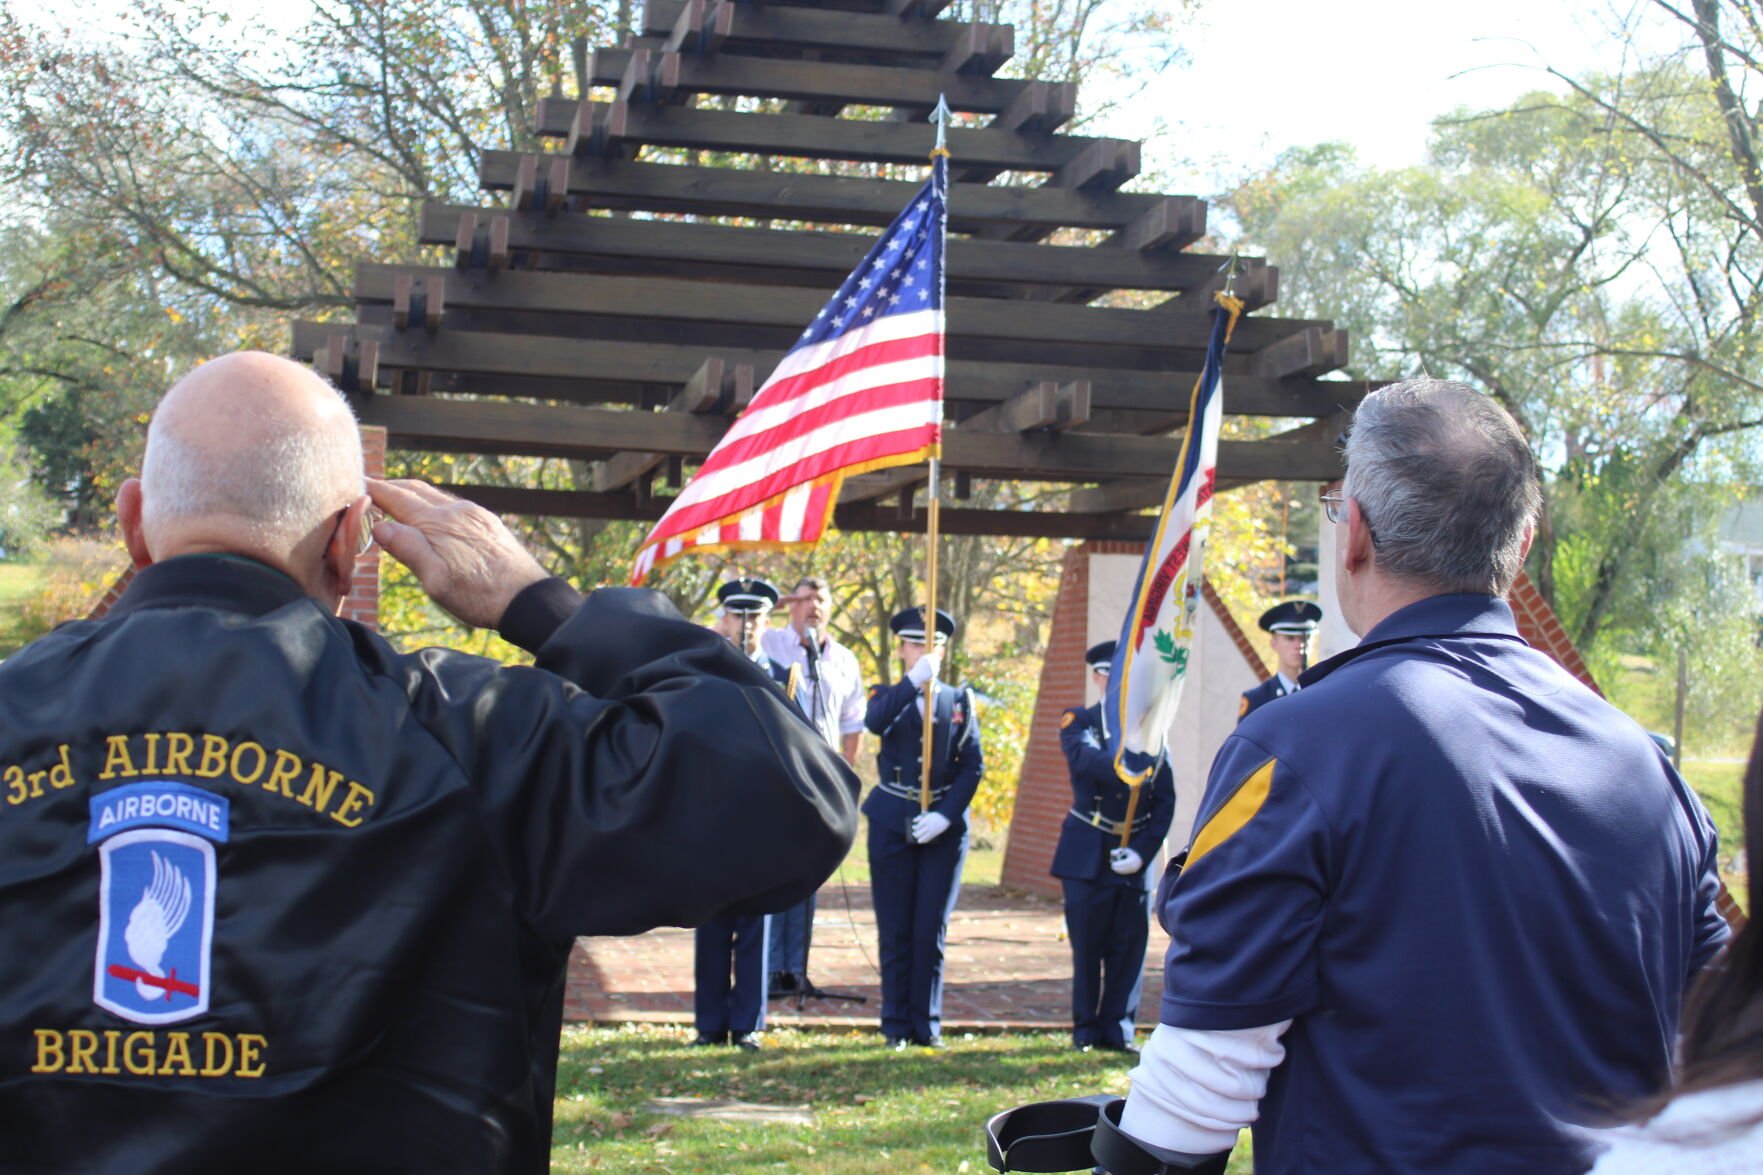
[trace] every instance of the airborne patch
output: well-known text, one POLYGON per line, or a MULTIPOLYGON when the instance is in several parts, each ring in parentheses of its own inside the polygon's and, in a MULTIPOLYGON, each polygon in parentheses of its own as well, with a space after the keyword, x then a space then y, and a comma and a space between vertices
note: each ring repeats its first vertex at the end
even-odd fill
POLYGON ((94 1003, 123 1019, 142 1024, 169 1024, 197 1017, 209 1011, 211 956, 217 877, 214 842, 228 839, 226 801, 195 788, 169 782, 134 784, 93 798, 90 840, 100 840, 99 922, 93 992, 94 1003))

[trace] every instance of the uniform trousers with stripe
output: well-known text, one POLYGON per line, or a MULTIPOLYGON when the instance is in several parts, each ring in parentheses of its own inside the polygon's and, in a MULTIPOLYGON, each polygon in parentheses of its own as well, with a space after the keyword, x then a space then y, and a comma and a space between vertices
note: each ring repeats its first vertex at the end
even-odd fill
POLYGON ((881 1025, 885 1037, 923 1042, 940 1038, 946 928, 959 894, 961 872, 968 845, 966 830, 952 828, 925 846, 916 844, 906 834, 904 821, 897 828, 874 818, 869 820, 867 844, 879 944, 882 985, 881 1025))
POLYGON ((1106 880, 1063 879, 1065 917, 1073 956, 1072 1008, 1074 1044, 1118 1047, 1132 1040, 1141 991, 1148 941, 1150 868, 1132 876, 1109 875, 1106 880))

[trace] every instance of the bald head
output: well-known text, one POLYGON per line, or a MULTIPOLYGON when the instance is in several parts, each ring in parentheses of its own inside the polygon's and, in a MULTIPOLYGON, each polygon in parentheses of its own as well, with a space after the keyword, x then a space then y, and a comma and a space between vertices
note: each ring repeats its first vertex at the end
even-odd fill
POLYGON ((152 418, 142 473, 142 523, 150 545, 193 541, 206 548, 223 539, 238 553, 287 556, 330 516, 365 492, 358 426, 344 398, 308 369, 288 360, 262 352, 242 352, 216 358, 192 371, 166 394, 152 418))

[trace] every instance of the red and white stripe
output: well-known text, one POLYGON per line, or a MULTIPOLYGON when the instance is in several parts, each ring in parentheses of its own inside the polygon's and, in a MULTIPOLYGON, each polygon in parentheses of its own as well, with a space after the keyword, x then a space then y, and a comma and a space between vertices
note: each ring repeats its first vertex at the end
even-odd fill
POLYGON ((789 353, 680 493, 638 552, 631 582, 639 585, 653 569, 688 550, 814 542, 822 536, 846 472, 917 462, 939 445, 944 367, 942 312, 927 311, 886 315, 869 324, 789 353))

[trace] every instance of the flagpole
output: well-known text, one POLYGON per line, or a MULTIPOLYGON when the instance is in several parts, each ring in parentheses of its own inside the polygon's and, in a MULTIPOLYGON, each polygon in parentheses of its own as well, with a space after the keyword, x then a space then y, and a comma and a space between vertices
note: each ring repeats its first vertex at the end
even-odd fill
MULTIPOLYGON (((1143 784, 1143 780, 1129 785, 1129 797, 1125 815, 1119 834, 1121 848, 1129 848, 1133 823, 1143 784)), ((1234 283, 1239 269, 1239 255, 1234 253, 1221 268, 1225 274, 1222 292, 1218 297, 1217 313, 1232 313, 1224 300, 1234 298, 1234 283)), ((1198 425, 1191 416, 1187 424, 1190 430, 1198 425)))
MULTIPOLYGON (((940 518, 940 460, 934 449, 928 461, 927 496, 927 543, 926 566, 928 600, 923 618, 926 655, 932 655, 936 652, 939 526, 940 518)), ((936 679, 934 675, 926 680, 924 691, 924 713, 919 798, 921 814, 930 811, 932 803, 932 769, 933 765, 936 679)), ((931 117, 936 127, 936 141, 930 157, 934 166, 939 156, 947 159, 946 130, 951 112, 944 95, 940 95, 931 117)), ((942 278, 940 265, 937 280, 942 278)))

